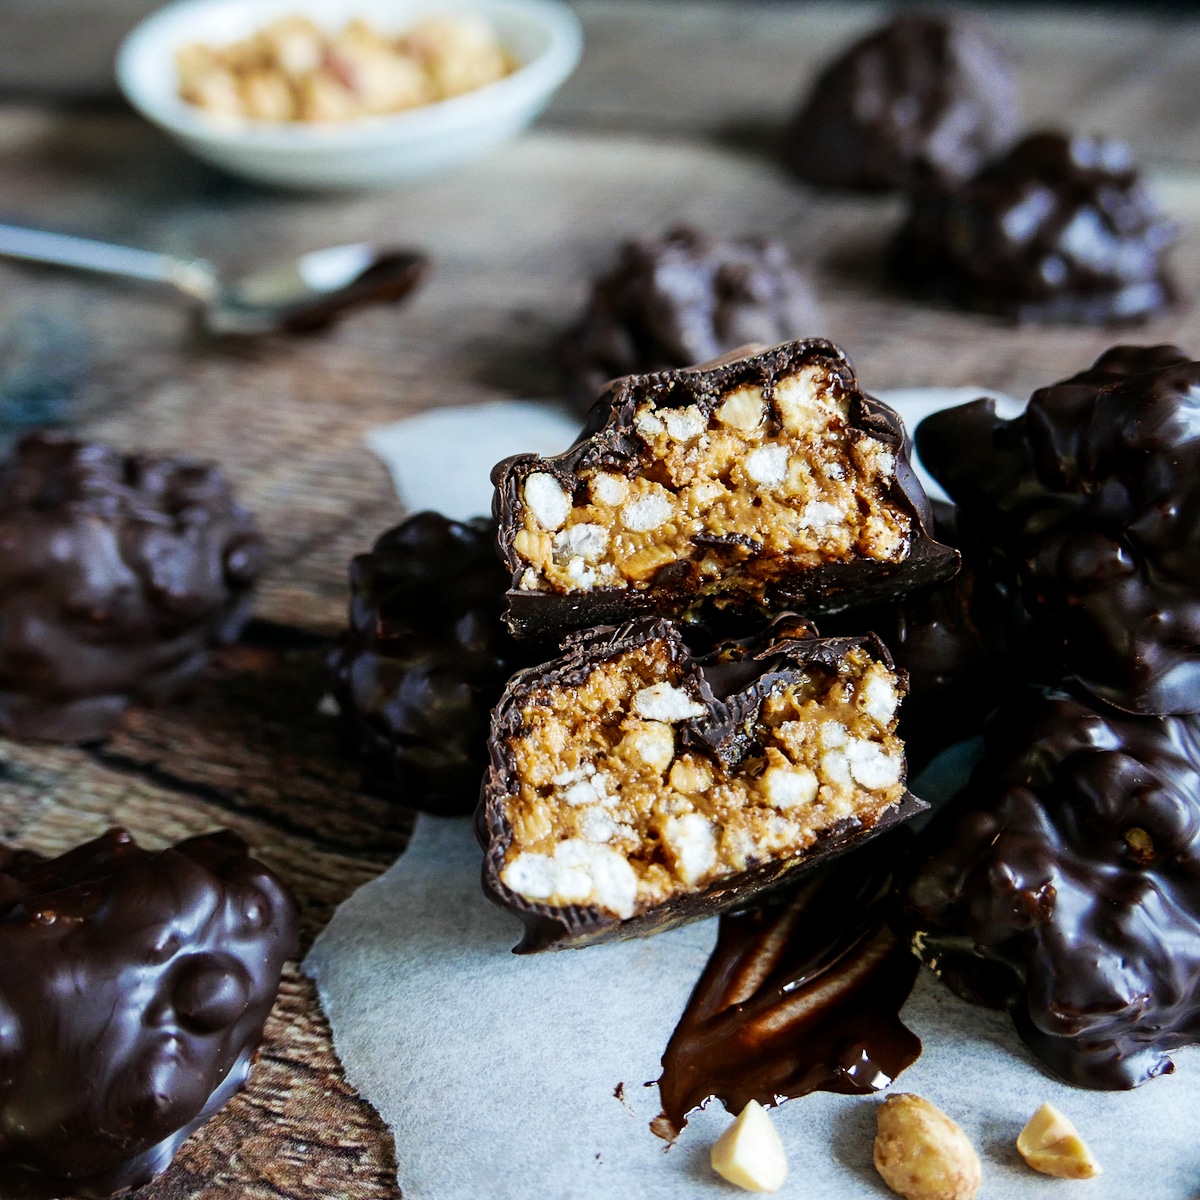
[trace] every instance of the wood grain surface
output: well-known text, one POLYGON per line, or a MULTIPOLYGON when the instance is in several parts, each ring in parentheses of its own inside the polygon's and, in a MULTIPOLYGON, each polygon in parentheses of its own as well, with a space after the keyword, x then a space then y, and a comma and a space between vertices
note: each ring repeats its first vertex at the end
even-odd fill
MULTIPOLYGON (((1200 310, 1192 302, 1138 330, 1036 329, 910 304, 884 284, 879 253, 902 208, 896 199, 821 195, 796 185, 770 157, 771 134, 818 62, 884 11, 879 5, 580 0, 588 45, 582 64, 534 132, 453 176, 397 191, 354 196, 291 196, 256 189, 207 170, 124 110, 19 98, 31 91, 79 96, 106 90, 83 24, 68 48, 45 45, 45 13, 83 22, 67 0, 15 0, 0 12, 0 218, 211 258, 231 273, 323 245, 368 239, 422 247, 435 259, 435 277, 408 305, 359 313, 328 334, 231 348, 199 337, 185 308, 159 292, 0 263, 0 408, 42 373, 72 387, 72 420, 87 433, 127 447, 178 448, 221 459, 270 540, 269 566, 246 642, 220 655, 200 689, 159 711, 134 711, 106 743, 77 749, 0 742, 0 839, 51 853, 120 823, 154 846, 222 825, 238 830, 301 898, 306 945, 343 897, 385 868, 403 848, 411 815, 361 791, 333 720, 319 714, 323 659, 344 621, 346 561, 402 515, 383 466, 362 446, 366 429, 438 405, 558 393, 551 345, 624 235, 658 232, 685 219, 717 233, 774 233, 811 272, 826 316, 820 329, 848 349, 867 388, 969 384, 1021 394, 1080 368, 1116 339, 1174 340, 1200 353, 1200 310)), ((142 1194, 155 1200, 231 1197, 373 1200, 397 1196, 392 1143, 380 1120, 345 1084, 311 985, 291 968, 248 1090, 187 1144, 172 1170, 142 1194)), ((1182 228, 1175 266, 1186 291, 1195 291, 1200 267, 1200 23, 1126 13, 1084 14, 1025 8, 982 15, 1014 53, 1029 125, 1059 124, 1129 137, 1182 228)), ((108 0, 96 44, 148 6, 142 0, 108 0)))

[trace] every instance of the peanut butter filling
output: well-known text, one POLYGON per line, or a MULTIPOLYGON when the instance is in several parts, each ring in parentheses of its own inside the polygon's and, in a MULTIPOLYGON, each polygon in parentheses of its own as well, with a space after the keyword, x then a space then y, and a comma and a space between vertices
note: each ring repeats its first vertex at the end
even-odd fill
POLYGON ((912 518, 888 497, 897 464, 891 448, 883 441, 848 424, 849 398, 828 371, 810 364, 768 388, 744 386, 725 394, 715 406, 657 407, 653 398, 642 402, 632 422, 643 444, 636 462, 626 473, 583 467, 578 474, 581 486, 572 497, 549 471, 533 471, 522 480, 520 522, 513 549, 524 567, 517 580, 521 589, 564 593, 606 588, 646 589, 661 568, 680 561, 698 562, 701 594, 748 590, 799 570, 864 558, 885 562, 902 562, 911 550, 912 518))
POLYGON ((623 919, 761 863, 794 857, 845 818, 858 818, 867 828, 904 795, 903 745, 894 733, 899 696, 892 672, 861 648, 851 650, 835 669, 814 664, 767 695, 754 730, 758 749, 731 774, 705 751, 680 747, 679 725, 704 714, 696 681, 671 660, 666 642, 654 641, 596 665, 578 686, 549 685, 532 693, 521 712, 521 729, 508 741, 519 784, 502 802, 512 837, 500 878, 507 887, 528 900, 556 906, 596 906, 623 919))

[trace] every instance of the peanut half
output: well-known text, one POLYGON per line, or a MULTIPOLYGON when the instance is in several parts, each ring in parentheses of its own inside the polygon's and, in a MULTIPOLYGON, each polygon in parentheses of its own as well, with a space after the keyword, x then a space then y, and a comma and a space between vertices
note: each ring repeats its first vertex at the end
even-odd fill
POLYGON ((772 1193, 781 1187, 787 1177, 787 1165, 783 1146, 766 1110, 756 1100, 750 1100, 737 1118, 712 1147, 710 1159, 713 1170, 728 1181, 747 1190, 772 1193))
POLYGON ((1096 1176, 1102 1171, 1070 1120, 1049 1103, 1044 1103, 1033 1115, 1016 1140, 1017 1149, 1027 1164, 1036 1171, 1059 1178, 1084 1179, 1096 1176))

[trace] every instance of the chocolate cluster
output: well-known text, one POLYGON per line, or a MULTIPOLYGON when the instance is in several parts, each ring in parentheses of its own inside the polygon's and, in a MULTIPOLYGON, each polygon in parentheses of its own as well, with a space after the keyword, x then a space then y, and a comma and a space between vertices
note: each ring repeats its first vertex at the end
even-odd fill
POLYGON ((892 246, 892 270, 902 285, 917 293, 967 308, 1033 322, 1113 323, 1144 318, 1170 305, 1175 292, 1164 263, 1165 252, 1177 234, 1144 187, 1127 147, 1119 141, 1045 132, 1032 134, 966 181, 918 191, 892 246))
POLYGON ((573 401, 586 413, 607 381, 623 376, 691 366, 752 342, 771 345, 788 339, 820 333, 821 320, 811 288, 782 244, 765 238, 718 239, 689 227, 678 227, 659 239, 637 239, 625 243, 612 270, 595 282, 583 320, 563 339, 562 353, 573 401))
POLYGON ((297 948, 296 906, 277 878, 251 858, 241 840, 227 831, 195 838, 158 853, 139 848, 125 831, 115 830, 54 860, 0 849, 0 1188, 0 1194, 19 1200, 69 1195, 103 1196, 145 1184, 168 1166, 182 1141, 243 1087, 276 994, 284 961, 297 948))
POLYGON ((0 731, 17 736, 79 742, 105 735, 132 701, 160 701, 195 679, 205 667, 210 646, 235 639, 249 612, 251 587, 263 566, 263 545, 247 513, 236 504, 218 467, 185 459, 127 454, 62 433, 41 431, 25 436, 0 468, 0 731))
POLYGON ((1200 1039, 1200 722, 1196 717, 1127 717, 1064 691, 1023 694, 999 711, 987 728, 986 753, 964 793, 936 820, 901 895, 922 956, 958 993, 976 1002, 1008 1008, 1023 1039, 1049 1068, 1072 1084, 1094 1088, 1130 1088, 1170 1069, 1169 1050, 1200 1039))
POLYGON ((495 555, 495 525, 484 519, 458 523, 433 512, 422 512, 381 535, 370 553, 355 556, 350 569, 350 630, 330 661, 331 687, 373 787, 411 807, 446 815, 472 812, 487 759, 488 714, 515 668, 530 661, 528 650, 520 651, 500 622, 507 574, 495 555))
POLYGON ((958 505, 959 530, 990 550, 1021 596, 1032 620, 1032 635, 1046 644, 1046 674, 1072 677, 1098 697, 1122 709, 1151 715, 1200 711, 1200 563, 1194 551, 1200 531, 1200 445, 1194 433, 1200 414, 1200 366, 1175 346, 1123 347, 1109 350, 1087 371, 1034 393, 1024 414, 1009 422, 997 417, 992 401, 982 400, 930 416, 917 428, 916 441, 922 460, 958 505))
POLYGON ((989 37, 973 26, 937 15, 901 15, 857 42, 824 69, 784 133, 782 150, 788 163, 801 178, 822 185, 862 189, 906 189, 965 180, 1009 144, 1017 132, 1018 114, 1015 82, 1005 56, 989 37))

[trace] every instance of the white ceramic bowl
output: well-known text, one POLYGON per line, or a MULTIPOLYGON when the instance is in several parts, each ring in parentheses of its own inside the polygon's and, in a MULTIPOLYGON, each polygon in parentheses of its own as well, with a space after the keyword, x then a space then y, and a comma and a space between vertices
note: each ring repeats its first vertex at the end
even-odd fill
POLYGON ((582 47, 582 33, 573 12, 557 0, 179 0, 147 18, 128 35, 117 56, 117 79, 127 98, 142 114, 174 136, 200 158, 239 175, 270 184, 299 189, 355 189, 401 183, 448 170, 495 147, 528 126, 575 67, 582 47), (175 54, 182 46, 197 41, 220 45, 246 37, 282 15, 307 15, 325 28, 336 29, 355 16, 382 30, 399 32, 433 11, 477 13, 489 20, 503 45, 523 64, 511 75, 463 95, 393 115, 356 118, 350 121, 306 124, 217 117, 179 98, 175 54))

